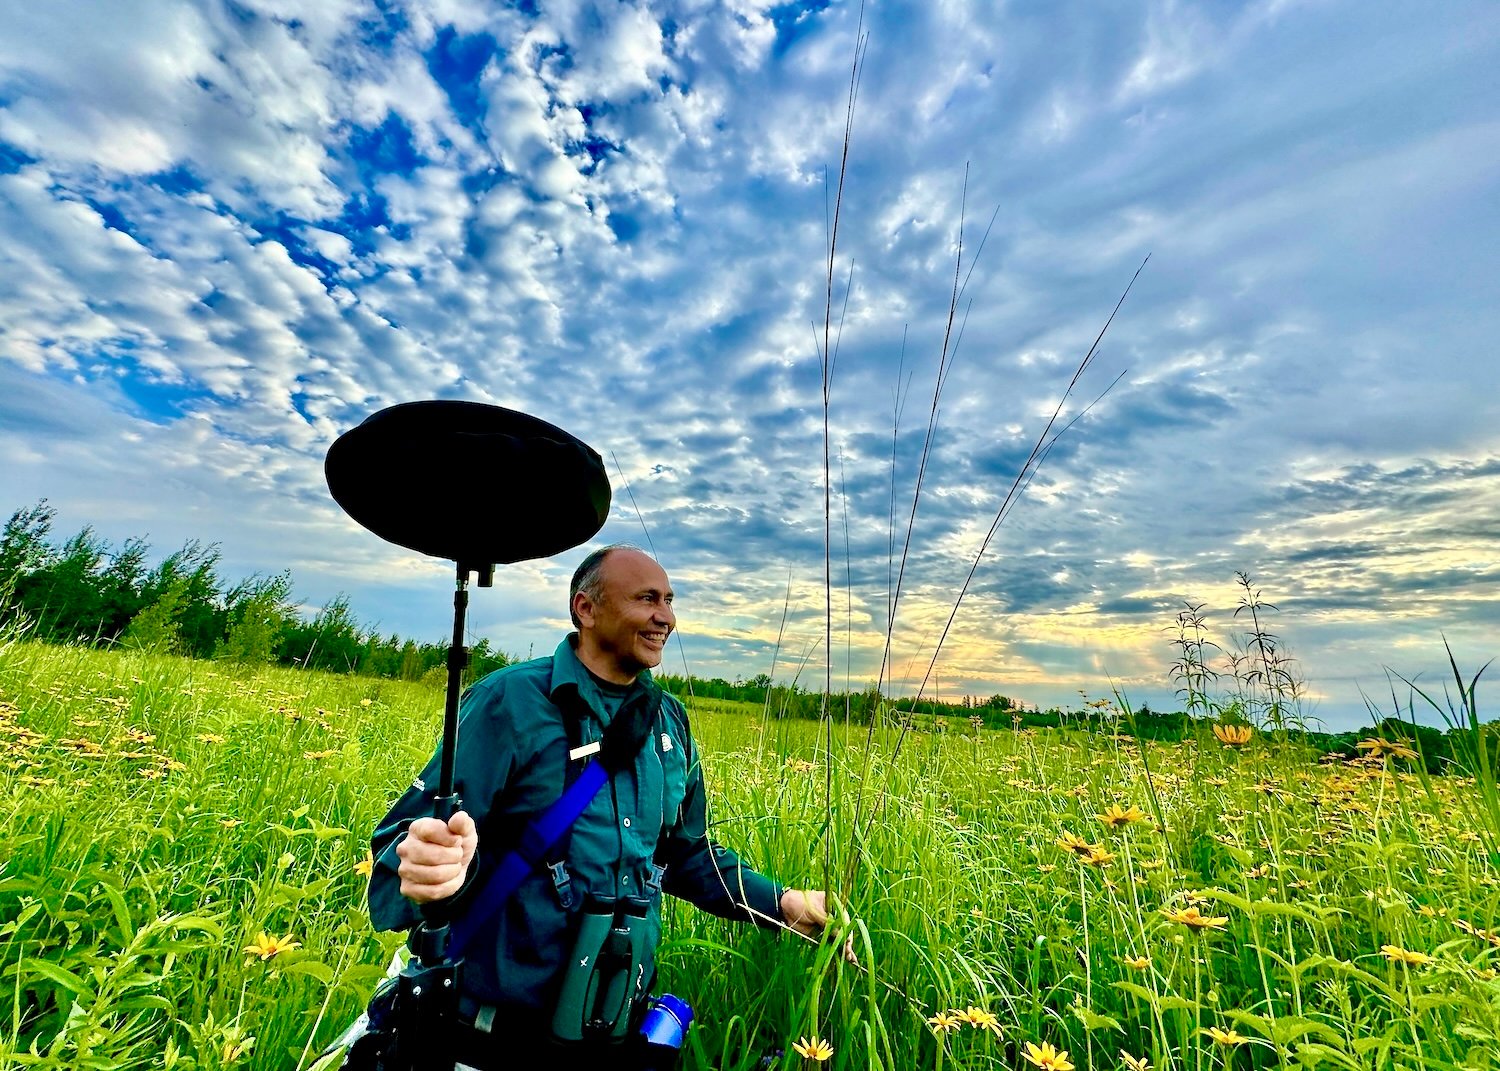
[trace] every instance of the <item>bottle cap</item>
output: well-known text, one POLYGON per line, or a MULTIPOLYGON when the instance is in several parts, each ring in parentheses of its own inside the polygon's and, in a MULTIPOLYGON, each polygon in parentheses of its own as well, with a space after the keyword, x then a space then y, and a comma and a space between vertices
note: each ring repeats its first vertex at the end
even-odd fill
POLYGON ((664 994, 655 1000, 642 1025, 642 1032, 649 1044, 680 1048, 685 1034, 693 1018, 693 1012, 686 1002, 670 994, 664 994))

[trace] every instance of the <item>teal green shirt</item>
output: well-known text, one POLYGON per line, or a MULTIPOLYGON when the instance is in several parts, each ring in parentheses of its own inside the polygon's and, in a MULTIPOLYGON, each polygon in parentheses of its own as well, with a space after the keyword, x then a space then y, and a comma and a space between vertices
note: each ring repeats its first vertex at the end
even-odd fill
MULTIPOLYGON (((476 933, 465 954, 459 985, 467 997, 517 1010, 550 1011, 573 935, 570 919, 588 894, 607 899, 626 896, 651 898, 647 921, 648 946, 654 950, 660 938, 660 898, 649 888, 654 862, 665 868, 660 888, 718 916, 776 926, 783 887, 744 864, 733 852, 708 840, 704 780, 684 707, 676 697, 664 693, 653 732, 632 767, 622 770, 600 790, 573 826, 567 861, 574 893, 572 912, 563 909, 549 872, 531 873, 508 903, 476 933)), ((590 712, 579 737, 583 744, 598 740, 620 698, 605 696, 575 654, 571 635, 551 656, 509 666, 485 677, 464 693, 454 779, 464 808, 479 826, 479 845, 464 889, 443 907, 456 916, 489 876, 484 860, 496 861, 518 838, 528 821, 553 803, 564 790, 568 745, 564 716, 555 699, 559 688, 574 687, 590 712)), ((408 929, 423 917, 415 905, 400 895, 396 848, 413 819, 430 815, 430 800, 440 772, 436 754, 374 832, 369 902, 372 922, 380 930, 408 929)))

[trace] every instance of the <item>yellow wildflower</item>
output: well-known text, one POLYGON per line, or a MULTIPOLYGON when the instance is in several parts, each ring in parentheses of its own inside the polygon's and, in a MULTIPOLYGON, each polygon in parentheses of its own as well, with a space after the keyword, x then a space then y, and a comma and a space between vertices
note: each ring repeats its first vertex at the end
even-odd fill
POLYGON ((1151 965, 1151 961, 1149 957, 1145 956, 1128 956, 1122 958, 1121 961, 1124 965, 1136 970, 1145 970, 1151 965))
POLYGON ((365 877, 369 877, 373 869, 373 857, 368 851, 366 857, 354 865, 354 872, 365 877))
POLYGON ((1214 735, 1225 747, 1238 748, 1247 745, 1253 737, 1253 729, 1246 725, 1223 725, 1215 724, 1212 729, 1214 735))
POLYGON ((926 1020, 936 1033, 950 1032, 959 1028, 963 1020, 960 1014, 952 1010, 948 1011, 941 1011, 926 1020))
POLYGON ((1079 855, 1086 855, 1095 850, 1095 846, 1069 831, 1064 831, 1062 835, 1055 840, 1055 845, 1064 850, 1073 852, 1079 855))
POLYGON ((1120 1054, 1122 1063, 1128 1071, 1153 1071, 1149 1059, 1145 1057, 1135 1057, 1129 1054, 1125 1051, 1121 1049, 1120 1054))
POLYGON ((1387 944, 1381 946, 1380 954, 1392 962, 1398 962, 1410 966, 1420 966, 1433 962, 1432 957, 1424 953, 1409 950, 1393 945, 1387 944))
POLYGON ((1390 741, 1375 737, 1371 737, 1360 741, 1355 745, 1358 749, 1366 751, 1371 758, 1383 759, 1388 756, 1405 759, 1416 759, 1419 754, 1403 742, 1397 741, 1390 741))
POLYGON ((229 1064, 237 1062, 240 1057, 248 1053, 254 1046, 256 1038, 252 1036, 248 1036, 241 1038, 233 1037, 225 1041, 222 1050, 222 1063, 229 1064))
POLYGON ((1022 1055, 1030 1062, 1043 1071, 1075 1071, 1067 1050, 1057 1050, 1049 1043, 1036 1044, 1027 1042, 1022 1055))
POLYGON ((1201 931, 1207 929, 1221 929, 1225 927, 1228 921, 1228 917, 1203 916, 1195 905, 1180 910, 1160 909, 1160 913, 1169 921, 1187 926, 1196 931, 1201 931))
POLYGON ((1115 854, 1097 846, 1086 855, 1081 856, 1081 861, 1088 866, 1102 867, 1108 865, 1116 859, 1115 854))
POLYGON ((976 1029, 987 1029, 997 1035, 1001 1032, 998 1020, 991 1012, 974 1006, 970 1006, 960 1015, 976 1029))
POLYGON ((282 953, 287 952, 300 947, 300 942, 293 940, 290 933, 280 939, 261 930, 251 945, 247 945, 244 949, 248 959, 258 958, 263 961, 267 961, 282 953))
POLYGON ((1097 816, 1102 823, 1112 828, 1118 828, 1142 821, 1148 816, 1133 804, 1128 808, 1123 808, 1118 804, 1111 804, 1104 813, 1097 816))
POLYGON ((831 1058, 833 1051, 832 1047, 825 1041, 815 1035, 811 1038, 800 1038, 793 1046, 794 1051, 802 1057, 819 1062, 824 1062, 831 1058))
POLYGON ((1226 1031, 1216 1027, 1211 1027, 1201 1031, 1221 1045, 1229 1046, 1241 1044, 1250 1039, 1239 1034, 1232 1028, 1226 1031))

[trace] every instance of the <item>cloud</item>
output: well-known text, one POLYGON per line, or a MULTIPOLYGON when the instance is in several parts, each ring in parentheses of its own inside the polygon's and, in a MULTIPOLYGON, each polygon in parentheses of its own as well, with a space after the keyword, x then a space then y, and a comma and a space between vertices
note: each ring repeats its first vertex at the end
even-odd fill
MULTIPOLYGON (((1467 638, 1493 626, 1496 412, 1485 355, 1492 344, 1500 129, 1475 93, 1497 61, 1494 13, 1477 4, 1445 21, 1344 5, 1162 3, 1079 15, 952 3, 871 5, 831 288, 825 275, 859 6, 761 3, 323 4, 293 12, 269 2, 15 8, 0 31, 0 433, 5 491, 20 503, 47 494, 76 523, 221 541, 236 568, 294 568, 315 603, 352 586, 391 629, 444 628, 421 588, 445 569, 381 545, 337 513, 322 488, 321 457, 334 436, 380 406, 422 397, 465 397, 532 411, 587 438, 629 482, 640 517, 620 482, 604 538, 651 539, 682 585, 695 669, 733 678, 791 662, 823 646, 825 522, 856 677, 875 677, 940 360, 947 369, 906 559, 890 675, 916 686, 972 566, 975 572, 929 686, 1058 701, 1112 677, 1169 703, 1167 626, 1184 598, 1233 612, 1236 568, 1261 581, 1334 710, 1363 709, 1347 682, 1380 673, 1378 651, 1423 652, 1434 621, 1467 638), (1148 252, 1153 255, 1056 425, 1072 422, 974 566, 992 520, 1116 300, 1148 252), (831 289, 830 498, 824 514, 821 346, 831 289)), ((515 598, 482 622, 514 648, 560 629, 561 561, 514 571, 515 598)), ((504 495, 504 474, 474 473, 474 495, 504 495)))

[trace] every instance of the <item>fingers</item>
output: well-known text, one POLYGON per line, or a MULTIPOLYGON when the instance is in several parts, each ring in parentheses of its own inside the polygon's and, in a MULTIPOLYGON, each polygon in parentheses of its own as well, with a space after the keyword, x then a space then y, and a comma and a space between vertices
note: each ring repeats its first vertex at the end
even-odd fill
POLYGON ((437 845, 458 845, 460 838, 449 829, 448 824, 435 818, 425 817, 413 820, 408 828, 406 841, 437 845))
POLYGON ((828 923, 825 894, 821 891, 786 889, 781 902, 783 917, 789 927, 805 936, 816 937, 828 923))
POLYGON ((823 890, 804 892, 804 918, 820 929, 827 925, 829 918, 826 905, 826 895, 823 890))
POLYGON ((472 818, 464 812, 458 812, 445 823, 435 818, 424 818, 413 821, 396 849, 400 862, 397 873, 401 880, 400 893, 415 902, 430 902, 451 897, 462 887, 477 841, 477 834, 472 818))

